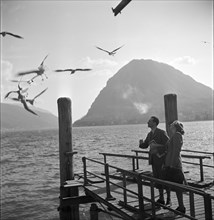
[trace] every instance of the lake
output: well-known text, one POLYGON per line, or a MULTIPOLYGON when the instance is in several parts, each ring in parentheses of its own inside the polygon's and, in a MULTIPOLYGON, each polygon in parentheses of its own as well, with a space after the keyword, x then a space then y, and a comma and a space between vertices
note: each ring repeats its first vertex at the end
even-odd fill
MULTIPOLYGON (((42 219, 40 220, 48 219, 55 220, 59 219, 59 214, 57 210, 59 203, 59 155, 58 130, 42 130, 38 131, 2 132, 1 137, 1 206, 1 220, 15 220, 19 219, 23 220, 42 219)), ((146 124, 142 125, 103 126, 97 127, 79 127, 73 128, 73 150, 79 152, 74 157, 74 167, 75 173, 79 173, 83 172, 81 158, 84 156, 103 161, 103 157, 98 153, 103 152, 129 154, 133 154, 132 149, 138 149, 139 139, 145 138, 149 130, 146 124)), ((209 152, 213 152, 213 121, 202 121, 198 122, 183 122, 185 131, 183 149, 197 150, 209 152)), ((187 174, 187 178, 199 179, 199 167, 184 164, 184 170, 191 171, 187 174)), ((109 162, 114 165, 124 168, 131 169, 131 161, 121 160, 122 159, 109 158, 109 162)), ((205 179, 213 178, 212 170, 207 167, 204 171, 205 179)), ((213 159, 207 159, 203 161, 207 164, 213 165, 213 159)), ((84 206, 82 209, 81 219, 88 219, 84 212, 84 206)), ((92 170, 101 171, 95 166, 91 166, 92 170)), ((145 165, 149 171, 148 161, 144 161, 145 165)), ((164 129, 165 125, 160 123, 159 127, 164 129)))

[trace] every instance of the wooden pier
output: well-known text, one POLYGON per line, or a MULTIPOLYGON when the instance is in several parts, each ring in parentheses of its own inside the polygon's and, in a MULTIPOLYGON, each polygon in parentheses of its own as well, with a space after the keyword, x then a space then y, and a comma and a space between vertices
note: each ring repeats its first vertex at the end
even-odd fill
MULTIPOLYGON (((145 174, 126 170, 108 164, 103 162, 84 157, 83 158, 83 162, 84 172, 79 182, 75 181, 67 181, 64 187, 69 188, 74 186, 74 183, 79 185, 79 187, 83 187, 85 191, 85 195, 80 203, 84 201, 93 202, 93 216, 99 215, 98 212, 104 212, 115 217, 125 219, 194 219, 211 220, 214 216, 214 195, 200 189, 186 185, 175 184, 167 181, 159 180, 145 174), (155 186, 156 183, 160 184, 171 189, 172 191, 172 205, 170 208, 162 205, 158 208, 155 202, 158 192, 155 186), (186 209, 186 214, 180 213, 174 209, 178 206, 175 191, 177 190, 182 190, 184 193, 184 202, 186 209), (103 166, 104 173, 98 174, 90 171, 88 164, 92 163, 95 163, 99 166, 103 166), (116 179, 110 175, 110 168, 121 174, 123 180, 116 179), (95 205, 95 202, 103 204, 106 208, 102 210, 95 205)), ((66 199, 67 204, 77 202, 76 198, 71 197, 66 199)), ((214 187, 210 187, 209 190, 214 189, 214 187)), ((132 157, 136 159, 136 156, 132 157)), ((92 219, 99 217, 93 217, 92 219)))
MULTIPOLYGON (((58 101, 59 117, 59 143, 60 165, 60 205, 58 209, 60 214, 60 220, 79 220, 79 204, 91 204, 90 209, 90 220, 98 220, 101 212, 112 217, 110 219, 124 219, 131 220, 154 219, 173 219, 210 220, 214 219, 214 182, 212 176, 212 181, 208 183, 204 183, 204 167, 214 168, 214 166, 202 163, 204 159, 209 159, 214 156, 212 152, 199 152, 187 150, 183 151, 182 157, 189 159, 183 162, 199 167, 200 179, 187 185, 179 184, 174 183, 154 178, 151 173, 139 166, 139 160, 148 160, 148 151, 136 150, 132 150, 129 155, 119 154, 115 154, 103 152, 103 161, 96 160, 84 157, 82 158, 83 166, 83 173, 78 175, 78 181, 75 177, 73 170, 73 156, 76 152, 72 152, 72 131, 71 106, 71 101, 67 98, 60 98, 58 101), (158 192, 156 188, 156 184, 162 185, 164 189, 171 189, 172 206, 170 207, 156 203, 158 192), (108 163, 107 157, 116 157, 131 160, 132 168, 129 170, 114 166, 108 163), (177 203, 175 192, 179 190, 183 192, 184 198, 184 203, 186 210, 185 214, 176 211, 177 203), (96 165, 99 172, 91 171, 89 167, 93 167, 96 165), (80 188, 84 189, 84 193, 79 195, 80 188), (199 164, 188 160, 199 160, 199 164), (200 153, 203 155, 197 155, 193 153, 200 153), (96 205, 101 204, 102 209, 96 205)), ((176 95, 171 94, 164 97, 165 105, 166 129, 169 133, 169 125, 172 121, 177 119, 177 103, 176 95)))

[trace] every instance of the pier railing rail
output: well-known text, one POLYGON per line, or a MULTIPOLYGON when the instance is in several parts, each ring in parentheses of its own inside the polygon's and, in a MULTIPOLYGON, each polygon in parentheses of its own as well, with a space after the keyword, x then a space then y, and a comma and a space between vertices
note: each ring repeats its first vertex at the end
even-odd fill
MULTIPOLYGON (((214 153, 209 152, 197 151, 187 150, 183 150, 181 151, 193 153, 191 154, 181 154, 182 158, 186 158, 190 159, 199 160, 199 163, 192 162, 184 160, 182 160, 182 163, 194 165, 200 166, 200 181, 203 182, 204 180, 204 167, 213 168, 214 168, 214 165, 212 165, 204 164, 203 161, 205 159, 211 159, 211 157, 212 155, 214 159, 214 153), (205 155, 196 155, 196 153, 202 153, 205 155), (209 156, 204 156, 206 155, 211 155, 209 156)), ((144 154, 148 155, 149 153, 149 151, 147 150, 132 150, 132 152, 135 152, 136 156, 139 156, 139 154, 144 154)), ((140 159, 136 158, 136 169, 139 169, 139 160, 140 159)), ((107 154, 106 154, 106 156, 112 156, 107 154)))
MULTIPOLYGON (((89 184, 88 179, 88 174, 93 175, 100 179, 104 180, 106 185, 105 186, 106 200, 112 200, 111 189, 110 184, 122 189, 123 191, 123 205, 124 207, 128 206, 127 201, 127 192, 132 194, 136 196, 138 200, 139 209, 137 209, 138 214, 140 219, 144 219, 146 214, 144 207, 145 201, 150 202, 152 206, 151 217, 156 217, 156 212, 155 205, 156 207, 155 198, 155 185, 160 184, 165 187, 175 190, 180 190, 188 193, 189 197, 190 214, 181 213, 169 207, 160 204, 160 206, 173 212, 189 219, 196 220, 195 199, 194 201, 195 196, 201 196, 203 200, 204 206, 204 211, 205 219, 208 220, 213 219, 212 209, 212 205, 214 201, 214 197, 207 193, 203 191, 196 188, 191 187, 187 185, 178 184, 158 179, 145 175, 130 171, 111 165, 107 163, 84 157, 82 159, 83 163, 84 175, 84 186, 87 186, 89 184), (104 168, 104 176, 96 174, 92 172, 87 169, 87 161, 102 165, 104 168), (110 180, 112 178, 109 174, 109 168, 119 171, 123 175, 122 182, 123 182, 122 186, 110 180), (135 184, 137 184, 137 192, 131 190, 127 188, 127 177, 135 178, 135 184), (145 181, 149 182, 150 190, 150 198, 143 196, 143 189, 145 181)), ((140 159, 140 157, 130 156, 132 158, 136 158, 140 159)))

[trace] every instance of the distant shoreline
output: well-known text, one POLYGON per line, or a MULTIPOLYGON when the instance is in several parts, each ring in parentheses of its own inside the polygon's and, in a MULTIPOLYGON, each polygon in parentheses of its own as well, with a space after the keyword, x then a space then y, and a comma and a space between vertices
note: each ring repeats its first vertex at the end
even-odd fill
MULTIPOLYGON (((29 130, 21 129, 2 129, 2 128, 0 129, 1 133, 12 132, 22 132, 39 131, 54 130, 58 130, 58 127, 54 128, 49 128, 33 129, 27 129, 29 130)), ((138 125, 145 125, 148 123, 138 123, 134 124, 120 124, 104 125, 98 125, 82 126, 75 126, 73 123, 73 128, 85 128, 89 127, 87 128, 100 127, 105 127, 110 126, 108 127, 115 126, 127 126, 131 125, 129 126, 138 125)), ((200 120, 194 121, 195 120, 191 121, 182 121, 183 123, 194 122, 207 122, 209 121, 214 123, 214 120, 200 120)), ((161 123, 162 124, 166 122, 164 121, 163 121, 159 123, 161 123)))

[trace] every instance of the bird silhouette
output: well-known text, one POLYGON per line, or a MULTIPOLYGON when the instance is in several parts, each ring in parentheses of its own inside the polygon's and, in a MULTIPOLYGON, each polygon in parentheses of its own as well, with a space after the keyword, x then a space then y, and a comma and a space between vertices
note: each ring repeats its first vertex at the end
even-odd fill
POLYGON ((209 44, 211 42, 205 41, 201 41, 202 43, 207 44, 208 43, 209 44))
POLYGON ((24 89, 20 86, 20 84, 21 80, 20 79, 18 86, 18 90, 14 91, 11 91, 6 94, 4 98, 5 98, 5 99, 9 97, 9 95, 13 93, 17 93, 19 97, 20 96, 21 96, 27 92, 28 88, 24 89))
POLYGON ((8 98, 11 93, 17 93, 18 95, 18 97, 16 98, 10 98, 15 101, 20 101, 23 105, 26 110, 31 113, 35 115, 37 115, 36 113, 29 108, 26 102, 26 96, 24 95, 25 93, 23 89, 21 87, 19 83, 18 86, 18 90, 16 91, 12 91, 8 92, 5 96, 5 99, 8 98))
POLYGON ((45 57, 38 68, 38 69, 27 71, 18 73, 17 76, 22 76, 34 73, 36 73, 36 75, 28 81, 27 81, 30 85, 34 80, 34 79, 38 77, 39 76, 43 77, 42 78, 42 80, 44 80, 43 75, 47 78, 46 79, 48 78, 46 74, 45 73, 44 61, 45 61, 48 56, 47 54, 45 57))
POLYGON ((57 72, 64 72, 68 71, 72 73, 69 74, 73 74, 77 71, 89 71, 93 69, 84 69, 78 68, 76 69, 58 69, 54 71, 57 72))
POLYGON ((130 2, 132 1, 130 0, 122 0, 117 6, 116 8, 112 8, 112 10, 114 14, 114 16, 115 16, 120 13, 122 12, 120 11, 122 11, 125 6, 126 8, 126 5, 130 2))
POLYGON ((11 36, 21 39, 25 39, 23 37, 9 32, 3 31, 5 32, 0 32, 0 34, 4 37, 7 35, 11 35, 11 36))
MULTIPOLYGON (((29 99, 25 99, 25 101, 31 103, 29 104, 34 105, 35 99, 42 95, 48 88, 45 89, 34 97, 35 98, 29 99)), ((9 98, 15 101, 19 101, 19 99, 17 98, 9 98)))
POLYGON ((96 48, 103 51, 108 53, 109 55, 113 56, 117 53, 115 52, 124 46, 125 45, 122 46, 117 48, 112 51, 108 51, 96 46, 96 48))

